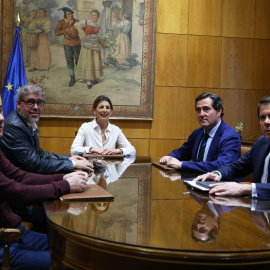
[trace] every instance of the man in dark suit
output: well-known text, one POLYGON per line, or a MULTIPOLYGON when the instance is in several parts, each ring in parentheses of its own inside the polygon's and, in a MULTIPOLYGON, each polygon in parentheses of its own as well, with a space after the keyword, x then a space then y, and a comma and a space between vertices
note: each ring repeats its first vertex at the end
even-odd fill
POLYGON ((235 160, 241 156, 241 143, 240 138, 237 132, 223 121, 222 118, 224 114, 224 110, 222 100, 218 95, 209 93, 203 93, 196 98, 195 103, 195 108, 197 115, 198 121, 201 127, 192 132, 187 141, 178 149, 173 150, 168 156, 165 156, 160 159, 160 163, 164 164, 177 169, 181 169, 182 172, 199 172, 203 173, 215 170, 222 165, 235 160))
POLYGON ((253 172, 253 179, 252 183, 246 184, 240 184, 232 182, 230 183, 218 183, 211 185, 213 187, 209 193, 219 196, 233 196, 250 195, 254 198, 265 200, 270 200, 270 173, 269 169, 270 149, 270 95, 261 100, 258 106, 258 113, 261 130, 263 134, 254 145, 251 150, 247 152, 239 159, 223 166, 216 171, 202 175, 194 179, 196 181, 200 180, 204 181, 207 179, 211 179, 215 181, 226 180, 230 180, 235 177, 243 177, 253 172))

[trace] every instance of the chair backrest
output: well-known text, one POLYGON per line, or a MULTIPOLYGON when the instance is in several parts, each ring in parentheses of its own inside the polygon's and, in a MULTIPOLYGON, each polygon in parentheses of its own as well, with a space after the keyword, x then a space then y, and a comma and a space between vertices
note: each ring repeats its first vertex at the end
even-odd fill
MULTIPOLYGON (((251 147, 245 146, 241 146, 241 156, 242 156, 248 151, 252 148, 251 147)), ((250 174, 245 177, 243 179, 244 182, 252 182, 253 176, 253 174, 250 174)))
POLYGON ((241 156, 243 156, 246 152, 250 150, 252 148, 245 146, 241 146, 241 156))
POLYGON ((4 251, 3 256, 3 261, 2 265, 1 270, 10 270, 10 255, 9 253, 10 243, 14 241, 18 241, 21 237, 21 231, 18 229, 10 228, 2 228, 0 232, 0 240, 3 244, 4 251))

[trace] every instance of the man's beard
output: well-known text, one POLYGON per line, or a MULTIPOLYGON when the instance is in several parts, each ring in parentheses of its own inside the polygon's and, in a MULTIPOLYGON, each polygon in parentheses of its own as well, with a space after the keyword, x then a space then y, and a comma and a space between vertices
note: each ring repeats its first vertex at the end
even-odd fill
POLYGON ((40 114, 37 118, 33 118, 29 115, 26 117, 25 118, 26 122, 30 124, 30 125, 39 121, 40 117, 40 114))

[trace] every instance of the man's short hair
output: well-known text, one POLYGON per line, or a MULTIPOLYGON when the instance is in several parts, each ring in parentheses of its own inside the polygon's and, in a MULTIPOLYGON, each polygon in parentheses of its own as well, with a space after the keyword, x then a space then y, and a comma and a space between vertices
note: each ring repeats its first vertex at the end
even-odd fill
POLYGON ((43 95, 42 96, 43 99, 45 96, 44 92, 43 91, 40 86, 33 84, 28 84, 30 85, 25 85, 21 87, 20 88, 17 95, 17 99, 20 100, 24 100, 25 96, 29 94, 43 95))
POLYGON ((270 96, 266 96, 268 97, 265 97, 259 102, 258 107, 258 117, 260 117, 260 109, 261 105, 265 104, 269 104, 270 102, 270 96))
POLYGON ((91 11, 91 15, 92 13, 96 13, 99 19, 100 15, 100 12, 98 10, 94 9, 91 11))
POLYGON ((39 12, 41 9, 46 15, 47 10, 44 8, 39 8, 39 12))
POLYGON ((195 100, 195 108, 196 110, 196 106, 197 102, 203 99, 207 98, 211 98, 212 100, 212 106, 217 112, 220 108, 221 110, 221 119, 224 115, 224 108, 222 100, 218 95, 206 92, 199 95, 195 100))

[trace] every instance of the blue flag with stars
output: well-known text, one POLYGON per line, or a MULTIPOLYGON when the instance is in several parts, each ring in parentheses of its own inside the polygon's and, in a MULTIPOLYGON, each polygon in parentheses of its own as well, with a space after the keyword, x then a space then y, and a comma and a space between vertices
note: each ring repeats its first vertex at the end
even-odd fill
POLYGON ((20 40, 20 29, 21 28, 17 27, 14 41, 12 51, 10 57, 6 75, 4 85, 1 96, 2 99, 3 113, 5 119, 11 111, 16 110, 17 98, 17 93, 20 87, 26 85, 27 83, 21 49, 20 40))

